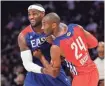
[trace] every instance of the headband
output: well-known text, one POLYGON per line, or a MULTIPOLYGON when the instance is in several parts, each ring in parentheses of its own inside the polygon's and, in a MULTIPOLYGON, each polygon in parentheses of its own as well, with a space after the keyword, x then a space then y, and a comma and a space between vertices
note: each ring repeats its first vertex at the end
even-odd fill
POLYGON ((34 9, 45 12, 45 9, 43 7, 36 5, 31 5, 27 8, 29 9, 27 10, 34 9))

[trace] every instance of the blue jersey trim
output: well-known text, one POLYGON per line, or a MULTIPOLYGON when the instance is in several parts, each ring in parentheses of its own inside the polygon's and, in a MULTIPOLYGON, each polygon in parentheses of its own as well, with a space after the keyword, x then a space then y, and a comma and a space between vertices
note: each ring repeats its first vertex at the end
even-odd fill
POLYGON ((60 46, 60 41, 66 38, 70 38, 73 34, 74 30, 73 28, 78 25, 76 24, 69 24, 68 26, 68 30, 66 34, 63 35, 56 38, 53 43, 58 46, 60 46), (69 32, 72 34, 69 36, 67 36, 68 31, 69 32))

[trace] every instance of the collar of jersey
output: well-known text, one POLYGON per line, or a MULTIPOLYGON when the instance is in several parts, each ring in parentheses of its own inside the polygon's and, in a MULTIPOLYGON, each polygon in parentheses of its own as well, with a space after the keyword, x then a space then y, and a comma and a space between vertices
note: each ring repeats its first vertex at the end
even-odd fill
POLYGON ((45 35, 43 31, 41 34, 36 33, 31 26, 30 24, 30 28, 33 30, 31 31, 37 35, 45 35))

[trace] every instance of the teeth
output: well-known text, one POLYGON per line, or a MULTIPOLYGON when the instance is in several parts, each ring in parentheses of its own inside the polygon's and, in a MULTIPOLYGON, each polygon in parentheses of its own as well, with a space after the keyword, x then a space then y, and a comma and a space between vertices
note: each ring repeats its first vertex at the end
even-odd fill
POLYGON ((35 22, 35 20, 31 20, 31 22, 35 22))
POLYGON ((33 23, 35 23, 35 21, 30 21, 33 23))

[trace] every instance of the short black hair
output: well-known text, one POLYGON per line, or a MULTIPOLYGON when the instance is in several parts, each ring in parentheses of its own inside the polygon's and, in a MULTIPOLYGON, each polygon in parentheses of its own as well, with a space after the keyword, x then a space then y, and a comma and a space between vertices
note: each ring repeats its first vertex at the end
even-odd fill
POLYGON ((44 16, 49 18, 49 20, 50 20, 57 23, 58 25, 60 22, 60 18, 57 13, 52 12, 45 15, 47 16, 44 16))

